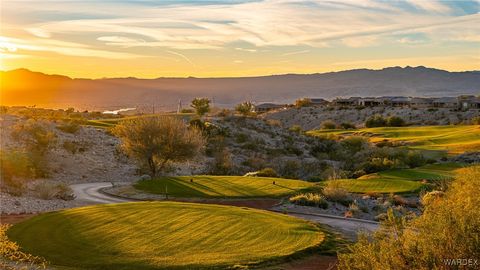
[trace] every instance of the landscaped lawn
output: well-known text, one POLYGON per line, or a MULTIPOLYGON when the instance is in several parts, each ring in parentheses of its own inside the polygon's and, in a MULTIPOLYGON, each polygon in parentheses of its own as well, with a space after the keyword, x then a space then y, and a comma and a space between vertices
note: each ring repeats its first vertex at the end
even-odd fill
POLYGON ((19 244, 26 252, 43 257, 53 265, 73 269, 110 269, 114 270, 131 269, 141 270, 148 269, 193 269, 214 268, 225 269, 232 266, 255 264, 278 259, 320 245, 326 236, 314 225, 305 221, 284 215, 255 209, 226 206, 170 202, 141 202, 106 205, 99 205, 43 214, 13 226, 7 233, 8 237, 19 244))
POLYGON ((410 169, 396 169, 384 171, 363 176, 356 179, 351 179, 339 180, 342 186, 351 192, 360 193, 370 192, 387 193, 417 192, 425 185, 418 181, 423 180, 432 180, 449 179, 453 178, 458 170, 463 167, 461 164, 455 163, 443 163, 439 164, 431 164, 416 168, 410 169))
POLYGON ((350 179, 334 180, 339 182, 343 188, 347 189, 349 192, 358 193, 376 192, 377 193, 407 193, 419 191, 423 185, 422 182, 405 180, 395 179, 375 178, 370 179, 350 179))
POLYGON ((152 180, 141 181, 135 184, 135 188, 149 193, 158 194, 165 194, 165 187, 170 196, 176 197, 215 198, 224 198, 273 197, 278 197, 287 195, 313 187, 314 184, 304 181, 278 178, 258 177, 230 176, 211 176, 202 175, 198 176, 163 177, 152 180))
POLYGON ((308 131, 309 134, 317 136, 326 136, 331 135, 343 137, 348 136, 363 136, 368 137, 370 141, 375 142, 384 140, 395 141, 403 141, 409 144, 409 148, 425 150, 436 150, 447 151, 454 154, 469 151, 480 151, 480 125, 450 125, 448 126, 426 126, 392 127, 368 128, 353 130, 318 130, 308 131))

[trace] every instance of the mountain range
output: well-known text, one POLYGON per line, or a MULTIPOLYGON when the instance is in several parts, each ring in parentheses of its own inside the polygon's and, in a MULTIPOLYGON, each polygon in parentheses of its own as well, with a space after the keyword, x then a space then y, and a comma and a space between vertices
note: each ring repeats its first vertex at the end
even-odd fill
POLYGON ((0 71, 1 89, 0 104, 10 106, 18 105, 57 108, 74 107, 80 109, 97 110, 133 107, 141 109, 154 107, 158 110, 171 110, 177 108, 180 100, 185 108, 194 97, 210 97, 217 107, 231 107, 243 101, 288 103, 303 97, 319 97, 329 99, 337 97, 360 96, 427 96, 431 97, 454 96, 465 94, 480 94, 480 71, 452 72, 420 66, 416 67, 406 67, 391 67, 378 70, 359 69, 336 72, 309 74, 292 74, 252 77, 210 78, 158 78, 154 79, 124 78, 85 79, 56 75, 49 75, 24 69, 19 69, 8 71, 0 71))

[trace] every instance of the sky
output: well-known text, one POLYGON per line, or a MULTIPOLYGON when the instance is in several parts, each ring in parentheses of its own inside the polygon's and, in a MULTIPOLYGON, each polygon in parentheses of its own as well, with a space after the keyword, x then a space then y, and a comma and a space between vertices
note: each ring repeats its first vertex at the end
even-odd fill
POLYGON ((394 0, 387 1, 367 0, 253 0, 249 1, 237 0, 158 1, 148 0, 127 1, 99 0, 68 1, 50 0, 37 1, 19 0, 1 0, 0 5, 0 70, 24 68, 51 74, 60 74, 82 78, 127 77, 153 78, 158 77, 231 77, 294 73, 312 73, 364 68, 378 69, 391 66, 427 66, 451 71, 480 70, 480 1, 394 0))

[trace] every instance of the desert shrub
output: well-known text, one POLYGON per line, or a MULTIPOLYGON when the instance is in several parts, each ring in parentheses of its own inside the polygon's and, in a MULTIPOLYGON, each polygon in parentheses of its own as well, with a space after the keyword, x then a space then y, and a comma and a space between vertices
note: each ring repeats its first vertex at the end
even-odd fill
POLYGON ((235 135, 235 139, 236 143, 244 143, 248 141, 249 140, 249 136, 247 134, 243 133, 238 133, 235 135))
POLYGON ((386 125, 392 127, 398 127, 405 126, 405 124, 406 124, 404 119, 400 117, 396 116, 392 116, 387 119, 386 125))
POLYGON ((235 112, 236 111, 243 116, 250 116, 255 114, 255 107, 253 103, 248 101, 238 104, 235 108, 235 112))
POLYGON ((64 141, 62 145, 63 148, 68 152, 72 154, 74 154, 78 151, 78 147, 76 143, 72 141, 64 141))
POLYGON ((330 120, 326 120, 321 123, 321 128, 324 129, 334 129, 336 128, 336 124, 332 121, 330 120))
POLYGON ((33 187, 33 191, 36 196, 41 199, 48 200, 55 199, 70 200, 74 200, 74 195, 73 191, 67 184, 63 183, 56 183, 49 181, 37 181, 33 187))
POLYGON ((355 125, 349 122, 344 122, 340 124, 341 128, 346 129, 355 129, 356 127, 355 125))
POLYGON ((323 209, 327 209, 328 207, 328 203, 325 199, 321 194, 313 193, 302 193, 304 194, 299 194, 294 196, 290 198, 289 199, 290 202, 295 204, 307 206, 313 206, 318 207, 323 209))
POLYGON ((47 265, 47 261, 40 257, 32 255, 22 251, 18 244, 9 240, 7 235, 7 231, 11 225, 7 224, 0 224, 0 259, 0 269, 46 269, 47 265), (16 265, 18 267, 12 267, 12 263, 16 265))
POLYGON ((27 153, 21 151, 15 150, 9 151, 0 151, 0 183, 3 188, 1 189, 13 195, 18 196, 24 192, 25 188, 25 183, 24 178, 31 177, 35 176, 33 167, 31 163, 30 159, 27 153))
POLYGON ((54 132, 50 131, 46 122, 30 119, 28 121, 16 124, 13 128, 11 134, 13 139, 14 139, 23 145, 28 152, 30 161, 37 177, 44 177, 48 175, 48 160, 46 159, 46 155, 56 143, 56 136, 54 132))
POLYGON ((278 170, 277 170, 282 177, 293 179, 297 179, 299 174, 299 170, 301 170, 301 165, 299 161, 295 160, 288 160, 280 163, 279 166, 278 170))
POLYGON ((278 177, 278 173, 272 168, 265 168, 258 171, 256 175, 260 177, 278 177))
POLYGON ((438 199, 442 199, 445 195, 445 192, 436 190, 434 191, 428 192, 421 197, 421 203, 425 206, 431 204, 438 199))
POLYGON ((195 111, 198 116, 201 117, 207 113, 210 112, 210 100, 207 98, 194 98, 191 103, 191 106, 195 111))
POLYGON ((471 124, 476 125, 480 125, 480 116, 476 116, 471 119, 471 124))
POLYGON ((289 131, 299 134, 303 133, 303 128, 302 130, 301 126, 297 125, 294 125, 290 127, 289 130, 289 131))
POLYGON ((81 128, 79 121, 77 121, 71 120, 73 121, 68 121, 56 126, 56 128, 64 132, 74 134, 81 128))
POLYGON ((326 184, 322 191, 323 195, 329 200, 331 201, 340 203, 346 206, 348 206, 352 201, 352 199, 351 195, 346 189, 341 186, 339 182, 334 180, 329 180, 326 184))
MULTIPOLYGON (((397 269, 401 270, 414 269, 467 269, 468 265, 451 264, 456 259, 474 260, 480 258, 480 240, 478 236, 480 225, 480 195, 480 167, 476 167, 467 169, 454 180, 449 188, 445 193, 426 205, 423 214, 409 221, 404 218, 395 216, 392 209, 388 210, 386 219, 382 223, 380 229, 372 235, 360 234, 356 243, 348 247, 346 251, 339 254, 339 269, 357 270, 370 269, 397 269)), ((477 267, 472 264, 472 269, 477 267)))
POLYGON ((364 164, 364 170, 367 174, 372 173, 387 170, 394 168, 395 168, 395 162, 392 160, 388 158, 375 157, 368 161, 364 164))
POLYGON ((295 102, 295 106, 298 108, 310 106, 312 103, 310 99, 308 98, 303 98, 301 99, 297 99, 295 102))
POLYGON ((417 151, 409 151, 407 155, 403 161, 408 167, 413 168, 422 166, 426 164, 427 164, 427 160, 421 152, 417 151))
POLYGON ((382 116, 377 114, 368 118, 365 123, 365 125, 367 128, 374 127, 383 127, 387 125, 387 120, 382 116))
POLYGON ((214 148, 213 148, 212 152, 214 159, 210 166, 210 174, 217 175, 227 175, 231 174, 233 169, 234 165, 231 158, 231 154, 229 150, 225 146, 224 142, 223 137, 218 138, 214 148))

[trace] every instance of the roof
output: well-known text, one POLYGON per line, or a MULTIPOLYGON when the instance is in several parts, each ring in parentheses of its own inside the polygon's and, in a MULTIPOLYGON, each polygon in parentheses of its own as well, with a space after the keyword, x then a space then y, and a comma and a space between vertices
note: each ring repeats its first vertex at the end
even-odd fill
POLYGON ((434 99, 433 103, 457 103, 457 98, 455 97, 443 97, 435 99, 434 99))
POLYGON ((263 103, 261 104, 255 105, 256 108, 279 108, 285 106, 281 104, 269 103, 263 103))

